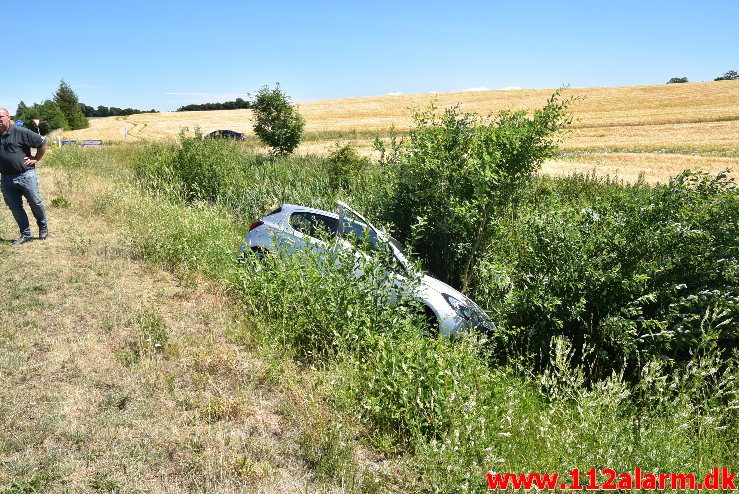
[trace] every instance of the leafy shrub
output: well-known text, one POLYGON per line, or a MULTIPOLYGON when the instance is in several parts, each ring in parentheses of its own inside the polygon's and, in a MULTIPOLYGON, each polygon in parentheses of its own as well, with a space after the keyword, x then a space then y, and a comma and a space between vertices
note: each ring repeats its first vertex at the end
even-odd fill
POLYGON ((397 236, 423 257, 430 270, 442 279, 453 284, 461 283, 465 292, 475 283, 476 261, 491 247, 496 216, 514 200, 546 158, 554 154, 557 131, 570 121, 565 112, 570 100, 560 101, 557 91, 542 109, 536 110, 531 118, 523 111, 502 111, 494 118, 485 119, 473 114, 460 114, 458 107, 449 108, 440 116, 433 105, 424 111, 416 111, 415 127, 410 133, 408 146, 400 151, 390 168, 396 188, 388 204, 386 218, 397 226, 397 236))
POLYGON ((304 204, 333 209, 335 193, 328 175, 326 159, 316 157, 287 157, 269 158, 259 154, 235 141, 193 139, 182 135, 178 144, 174 145, 153 144, 138 148, 130 158, 140 184, 154 194, 193 203, 209 202, 230 211, 234 218, 247 224, 285 202, 304 204))
POLYGON ((401 446, 412 449, 431 441, 440 439, 457 427, 463 427, 467 421, 479 418, 485 413, 478 408, 487 404, 491 386, 490 373, 476 340, 469 338, 453 341, 447 338, 423 338, 417 330, 416 334, 384 335, 374 339, 371 351, 354 361, 354 378, 347 381, 352 393, 358 415, 376 431, 392 435, 401 446))
POLYGON ((271 147, 275 154, 284 155, 292 153, 299 144, 302 137, 305 121, 294 106, 290 103, 290 99, 280 89, 279 84, 273 89, 265 86, 258 91, 252 104, 252 108, 255 120, 254 129, 255 134, 266 144, 271 147))
POLYGON ((667 84, 680 83, 685 83, 689 82, 687 77, 672 77, 667 83, 667 84))
POLYGON ((328 169, 329 179, 336 189, 348 189, 351 182, 357 179, 363 175, 370 164, 369 159, 360 155, 352 142, 344 145, 337 144, 328 156, 328 169))
POLYGON ((487 294, 503 295, 501 347, 536 354, 545 362, 550 338, 562 334, 572 341, 583 359, 590 365, 593 378, 605 377, 625 363, 632 372, 654 355, 685 362, 707 334, 715 333, 720 348, 729 349, 739 344, 736 329, 739 318, 739 226, 739 196, 733 182, 723 174, 714 177, 686 172, 671 181, 669 185, 652 188, 632 188, 630 194, 620 187, 605 188, 600 197, 586 205, 547 204, 526 211, 519 224, 504 231, 500 242, 513 247, 507 252, 488 252, 484 281, 505 280, 498 290, 490 290, 487 294))
MULTIPOLYGON (((268 255, 263 263, 257 262, 248 255, 245 270, 237 272, 231 286, 241 295, 256 318, 263 318, 271 340, 293 350, 301 360, 312 362, 330 361, 336 355, 364 351, 370 335, 379 332, 405 332, 408 326, 420 321, 421 311, 411 302, 401 307, 389 307, 390 292, 381 288, 387 281, 385 264, 378 258, 362 264, 362 277, 355 277, 355 259, 352 251, 341 251, 322 254, 307 249, 293 253, 281 252, 268 255)), ((397 295, 403 298, 405 290, 397 295)))

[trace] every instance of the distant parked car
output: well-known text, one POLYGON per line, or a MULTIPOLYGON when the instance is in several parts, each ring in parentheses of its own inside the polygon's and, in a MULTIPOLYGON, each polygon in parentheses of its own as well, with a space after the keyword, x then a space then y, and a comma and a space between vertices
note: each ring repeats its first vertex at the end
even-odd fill
POLYGON ((230 139, 242 141, 245 139, 245 135, 243 133, 231 130, 217 130, 210 133, 205 137, 215 139, 230 139))
MULTIPOLYGON (((329 253, 337 249, 355 250, 355 257, 360 260, 355 269, 356 275, 361 275, 361 258, 368 259, 369 255, 356 253, 357 242, 351 243, 350 239, 363 239, 371 249, 391 253, 399 268, 398 272, 388 273, 388 278, 391 282, 384 285, 384 289, 390 290, 390 302, 394 302, 396 292, 415 271, 411 262, 405 257, 402 244, 395 239, 386 235, 374 227, 363 217, 340 201, 337 213, 329 212, 298 205, 285 204, 252 224, 241 246, 242 254, 252 253, 261 259, 269 252, 281 251, 290 254, 300 250, 311 249, 320 253, 329 253)), ((440 335, 451 335, 471 329, 490 334, 495 330, 495 326, 487 314, 468 297, 441 281, 420 273, 420 283, 413 288, 413 294, 425 307, 427 316, 435 327, 437 322, 440 335)))

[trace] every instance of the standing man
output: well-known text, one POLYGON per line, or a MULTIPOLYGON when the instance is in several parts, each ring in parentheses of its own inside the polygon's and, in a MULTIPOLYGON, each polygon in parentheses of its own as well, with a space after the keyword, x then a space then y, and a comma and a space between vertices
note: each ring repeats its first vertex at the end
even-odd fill
POLYGON ((47 147, 46 138, 27 129, 11 125, 9 113, 5 108, 0 107, 0 187, 5 202, 11 211, 20 231, 20 236, 12 245, 20 245, 33 240, 28 216, 23 207, 22 198, 25 197, 36 220, 39 230, 39 239, 45 240, 48 235, 46 212, 39 190, 35 166, 42 159, 47 147), (35 156, 31 155, 31 147, 37 148, 35 156))

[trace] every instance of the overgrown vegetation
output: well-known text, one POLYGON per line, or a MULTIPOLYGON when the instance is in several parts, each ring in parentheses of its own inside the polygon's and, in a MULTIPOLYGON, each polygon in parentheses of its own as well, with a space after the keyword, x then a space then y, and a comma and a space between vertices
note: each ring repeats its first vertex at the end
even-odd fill
MULTIPOLYGON (((717 465, 739 470, 735 449, 739 436, 739 373, 737 349, 739 298, 739 194, 732 179, 686 172, 663 186, 629 185, 579 175, 559 179, 534 176, 540 161, 554 151, 556 132, 567 122, 566 103, 554 96, 545 108, 531 114, 505 112, 490 120, 451 109, 440 115, 432 108, 419 112, 416 127, 405 141, 386 145, 381 163, 368 165, 340 145, 330 159, 312 157, 271 159, 232 143, 182 138, 177 146, 154 145, 118 150, 120 165, 128 165, 150 195, 127 199, 128 191, 100 198, 100 213, 130 228, 133 244, 143 257, 183 270, 194 270, 227 284, 254 324, 251 331, 234 335, 242 342, 285 353, 323 376, 326 385, 318 391, 334 412, 317 430, 326 430, 327 438, 311 440, 305 454, 315 466, 344 464, 353 437, 397 466, 391 481, 402 491, 467 492, 485 488, 484 472, 564 472, 607 465, 617 471, 704 472, 717 465), (283 201, 330 209, 337 197, 345 199, 403 236, 437 273, 467 289, 491 313, 499 328, 492 341, 472 335, 455 340, 423 338, 419 316, 412 303, 391 310, 378 287, 374 269, 358 280, 340 262, 334 270, 312 257, 269 257, 265 263, 234 264, 239 229, 283 201)), ((84 151, 61 149, 48 160, 73 172, 85 158, 84 151)))
POLYGON ((566 336, 582 354, 578 357, 589 366, 591 378, 605 378, 616 370, 634 379, 645 362, 657 358, 682 366, 708 341, 713 341, 726 358, 739 342, 737 328, 739 313, 739 245, 730 239, 739 238, 739 195, 733 181, 722 174, 715 176, 685 172, 664 186, 650 187, 638 183, 630 186, 613 184, 591 177, 575 177, 564 180, 540 180, 520 204, 515 221, 503 219, 496 243, 505 248, 489 250, 481 262, 480 277, 484 279, 477 289, 477 298, 498 309, 503 322, 500 334, 502 348, 514 347, 545 358, 553 336, 566 336))
POLYGON ((529 117, 525 111, 512 112, 503 111, 493 118, 484 119, 474 114, 460 114, 457 107, 449 108, 440 116, 434 106, 415 112, 415 127, 410 133, 408 145, 386 162, 390 173, 393 192, 385 209, 385 219, 396 227, 396 235, 423 258, 428 268, 441 279, 468 291, 474 287, 478 261, 491 247, 498 218, 503 214, 503 209, 512 205, 544 161, 556 151, 556 132, 569 122, 565 111, 570 101, 561 101, 556 92, 544 107, 529 117))

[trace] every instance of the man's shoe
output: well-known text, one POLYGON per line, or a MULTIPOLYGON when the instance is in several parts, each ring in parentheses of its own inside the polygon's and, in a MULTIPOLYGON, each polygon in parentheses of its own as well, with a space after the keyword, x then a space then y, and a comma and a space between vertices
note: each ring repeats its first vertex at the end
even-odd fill
POLYGON ((34 239, 30 236, 21 236, 16 240, 12 242, 12 245, 16 246, 24 244, 32 241, 34 239))
POLYGON ((42 240, 46 240, 48 236, 48 228, 43 228, 39 230, 39 239, 42 240))

